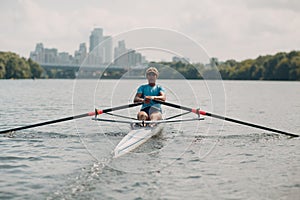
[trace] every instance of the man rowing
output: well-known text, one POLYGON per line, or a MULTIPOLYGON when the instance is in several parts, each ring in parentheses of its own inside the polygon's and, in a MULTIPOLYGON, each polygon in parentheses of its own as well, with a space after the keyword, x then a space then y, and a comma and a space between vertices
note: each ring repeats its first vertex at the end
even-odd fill
POLYGON ((161 104, 156 103, 151 100, 157 100, 166 101, 166 96, 164 88, 156 83, 157 77, 158 79, 159 74, 158 70, 154 67, 151 67, 146 70, 146 77, 148 81, 148 84, 141 85, 137 90, 134 100, 135 103, 139 102, 143 102, 141 109, 138 113, 137 116, 138 120, 143 120, 141 121, 149 120, 153 120, 153 121, 162 119, 162 113, 161 104))

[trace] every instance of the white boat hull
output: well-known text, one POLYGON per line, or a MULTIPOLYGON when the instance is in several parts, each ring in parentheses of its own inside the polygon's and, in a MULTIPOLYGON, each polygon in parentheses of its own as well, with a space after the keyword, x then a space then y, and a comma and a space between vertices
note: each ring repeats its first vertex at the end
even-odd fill
POLYGON ((162 131, 163 127, 162 125, 158 125, 158 126, 152 128, 150 127, 143 127, 131 130, 119 143, 116 147, 114 151, 114 157, 116 158, 121 156, 135 149, 144 143, 151 138, 151 137, 156 135, 162 131))

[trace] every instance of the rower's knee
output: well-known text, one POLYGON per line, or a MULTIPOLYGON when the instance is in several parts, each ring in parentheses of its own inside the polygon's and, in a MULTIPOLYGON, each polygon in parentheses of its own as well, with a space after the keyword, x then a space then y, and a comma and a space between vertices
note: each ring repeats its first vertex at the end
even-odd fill
POLYGON ((144 121, 148 119, 148 114, 146 112, 142 111, 140 111, 137 116, 138 120, 140 120, 144 121))
POLYGON ((150 120, 157 121, 158 120, 162 120, 162 114, 159 112, 155 112, 150 115, 150 120))

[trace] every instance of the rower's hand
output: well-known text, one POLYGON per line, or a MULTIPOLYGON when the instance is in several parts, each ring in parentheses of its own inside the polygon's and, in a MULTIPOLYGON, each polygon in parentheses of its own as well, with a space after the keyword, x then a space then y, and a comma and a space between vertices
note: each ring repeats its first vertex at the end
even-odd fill
POLYGON ((145 96, 144 102, 145 104, 149 104, 150 103, 153 98, 154 100, 154 96, 145 96))

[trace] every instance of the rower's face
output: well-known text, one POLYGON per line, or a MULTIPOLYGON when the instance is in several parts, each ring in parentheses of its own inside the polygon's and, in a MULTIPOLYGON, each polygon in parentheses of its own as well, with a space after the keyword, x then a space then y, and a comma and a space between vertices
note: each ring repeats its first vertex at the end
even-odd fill
POLYGON ((155 83, 157 78, 157 75, 154 73, 151 72, 147 74, 147 78, 149 83, 155 83))

